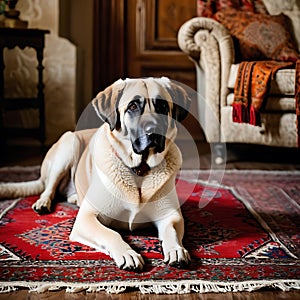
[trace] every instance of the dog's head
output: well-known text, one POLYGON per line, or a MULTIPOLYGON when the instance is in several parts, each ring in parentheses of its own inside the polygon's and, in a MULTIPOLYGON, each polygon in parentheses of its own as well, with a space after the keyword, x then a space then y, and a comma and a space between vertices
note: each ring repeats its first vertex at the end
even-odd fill
POLYGON ((133 152, 135 156, 140 156, 142 160, 147 160, 153 166, 161 161, 161 159, 151 160, 149 156, 162 156, 166 153, 169 143, 175 139, 177 131, 176 125, 176 121, 180 122, 187 116, 190 103, 190 99, 184 89, 171 81, 165 77, 160 78, 148 78, 119 80, 102 92, 99 93, 92 103, 97 113, 103 120, 109 124, 111 131, 118 140, 127 141, 127 145, 130 145, 131 149, 127 149, 128 153, 133 152))

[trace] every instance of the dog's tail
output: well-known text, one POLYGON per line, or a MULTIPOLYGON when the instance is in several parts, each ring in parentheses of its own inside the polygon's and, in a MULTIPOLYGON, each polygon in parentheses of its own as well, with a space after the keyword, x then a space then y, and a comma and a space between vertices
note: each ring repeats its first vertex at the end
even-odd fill
POLYGON ((39 179, 37 180, 22 182, 18 182, 0 183, 0 199, 4 199, 24 197, 34 195, 38 195, 42 193, 44 189, 44 185, 43 180, 39 179))

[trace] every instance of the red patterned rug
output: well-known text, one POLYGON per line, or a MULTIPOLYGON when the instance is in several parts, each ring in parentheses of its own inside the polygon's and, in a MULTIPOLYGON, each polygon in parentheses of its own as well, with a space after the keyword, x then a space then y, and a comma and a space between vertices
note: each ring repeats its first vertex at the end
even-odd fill
MULTIPOLYGON (((121 292, 130 287, 139 289, 143 293, 235 292, 256 290, 264 287, 288 290, 300 288, 300 266, 298 258, 300 254, 300 171, 226 171, 223 175, 221 171, 203 171, 199 173, 192 171, 183 171, 177 184, 177 190, 180 198, 185 200, 187 191, 194 189, 182 206, 182 210, 186 224, 184 244, 191 254, 193 261, 187 269, 178 269, 165 265, 162 260, 161 245, 155 230, 123 232, 126 241, 142 254, 146 262, 146 268, 140 273, 119 270, 108 256, 81 244, 70 242, 68 237, 77 212, 77 207, 65 202, 58 202, 52 214, 39 216, 30 208, 37 196, 23 199, 0 201, 0 291, 5 292, 14 290, 20 287, 27 287, 31 290, 42 291, 64 288, 71 292, 84 290, 93 291, 121 292), (222 185, 216 183, 216 178, 222 178, 222 185)), ((38 168, 0 169, 0 181, 31 179, 38 175, 38 168)))

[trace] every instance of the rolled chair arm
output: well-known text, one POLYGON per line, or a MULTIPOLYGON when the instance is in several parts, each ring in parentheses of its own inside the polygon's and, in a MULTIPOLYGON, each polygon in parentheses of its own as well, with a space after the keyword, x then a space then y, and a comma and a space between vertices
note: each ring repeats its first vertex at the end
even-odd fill
POLYGON ((221 24, 213 19, 201 17, 196 17, 184 23, 179 30, 178 35, 178 44, 182 51, 188 55, 191 60, 195 62, 197 77, 198 107, 198 118, 206 136, 207 142, 219 142, 221 139, 220 124, 220 110, 222 106, 226 105, 226 99, 228 92, 227 83, 231 65, 234 63, 234 47, 232 38, 225 27, 221 24))
POLYGON ((178 42, 180 49, 192 58, 196 60, 200 60, 201 48, 206 42, 206 38, 203 38, 203 33, 205 32, 210 35, 218 42, 218 46, 224 49, 224 51, 228 51, 228 55, 232 55, 232 59, 234 56, 232 39, 226 28, 218 22, 210 18, 200 17, 196 17, 189 20, 183 24, 179 30, 178 35, 178 42))

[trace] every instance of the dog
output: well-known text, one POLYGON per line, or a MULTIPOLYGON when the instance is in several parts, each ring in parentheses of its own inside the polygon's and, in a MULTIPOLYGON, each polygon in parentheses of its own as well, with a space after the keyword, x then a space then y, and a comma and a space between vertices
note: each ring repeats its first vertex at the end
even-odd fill
POLYGON ((41 174, 38 180, 21 183, 4 183, 0 185, 0 198, 19 197, 40 194, 40 198, 33 204, 33 209, 40 214, 51 212, 52 202, 57 192, 63 194, 69 202, 79 204, 79 210, 70 235, 70 240, 90 246, 109 255, 120 269, 139 271, 143 269, 145 263, 141 255, 131 248, 122 238, 118 230, 129 230, 153 224, 157 227, 159 239, 161 240, 164 257, 164 262, 176 267, 183 267, 191 261, 188 251, 183 247, 184 223, 175 187, 175 177, 181 166, 182 160, 180 151, 174 142, 177 132, 176 122, 181 122, 187 115, 191 100, 183 88, 166 77, 156 78, 146 78, 120 79, 99 93, 91 103, 94 110, 103 123, 100 127, 64 133, 58 141, 48 151, 41 166, 41 174))

